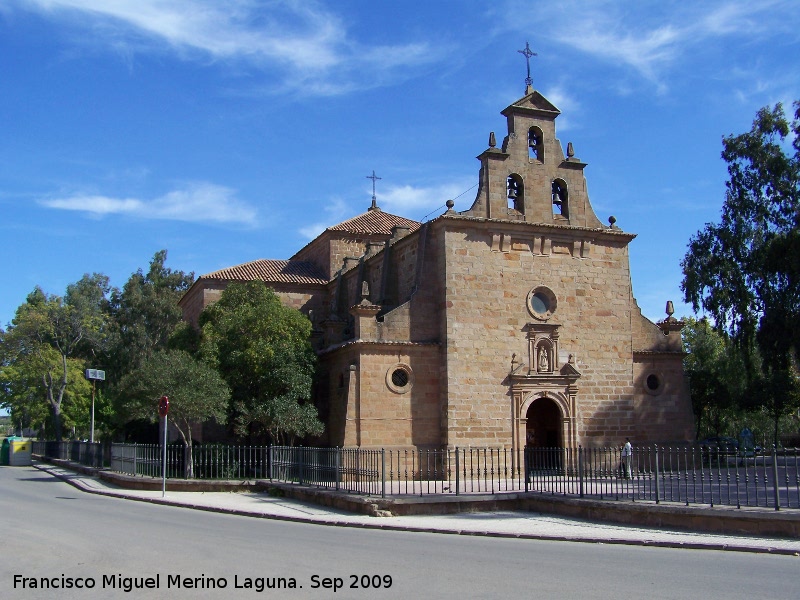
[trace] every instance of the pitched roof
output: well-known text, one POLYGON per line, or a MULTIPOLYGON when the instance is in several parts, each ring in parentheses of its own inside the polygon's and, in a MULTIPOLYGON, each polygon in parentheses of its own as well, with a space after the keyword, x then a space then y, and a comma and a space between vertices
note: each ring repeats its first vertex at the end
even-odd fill
POLYGON ((519 112, 539 115, 554 119, 560 114, 560 110, 539 92, 535 90, 510 105, 501 112, 505 117, 514 112, 519 112))
POLYGON ((277 283, 319 284, 324 284, 328 282, 326 275, 313 263, 306 261, 295 261, 261 259, 226 268, 203 275, 197 279, 215 279, 239 281, 249 281, 258 280, 277 283))
POLYGON ((379 209, 371 209, 364 213, 341 223, 328 228, 329 231, 340 231, 358 234, 380 234, 391 235, 391 229, 395 226, 399 226, 408 227, 411 232, 416 231, 421 225, 421 223, 385 212, 379 209))

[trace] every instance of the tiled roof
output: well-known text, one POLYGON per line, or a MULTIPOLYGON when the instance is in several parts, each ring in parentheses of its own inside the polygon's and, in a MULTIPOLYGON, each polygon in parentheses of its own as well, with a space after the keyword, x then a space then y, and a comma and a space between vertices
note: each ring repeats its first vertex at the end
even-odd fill
POLYGON ((324 284, 328 282, 328 278, 312 263, 304 261, 295 261, 261 259, 226 268, 200 276, 199 279, 216 279, 238 281, 247 281, 260 280, 265 282, 311 284, 324 284))
POLYGON ((359 234, 380 234, 391 235, 391 229, 395 226, 404 226, 409 228, 411 232, 415 231, 420 227, 421 223, 388 213, 379 210, 371 210, 327 229, 331 231, 341 231, 359 234))

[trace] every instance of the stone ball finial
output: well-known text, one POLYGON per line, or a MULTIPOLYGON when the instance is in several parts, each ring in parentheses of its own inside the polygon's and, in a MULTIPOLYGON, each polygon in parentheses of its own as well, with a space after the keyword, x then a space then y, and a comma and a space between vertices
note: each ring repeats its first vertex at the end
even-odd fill
POLYGON ((496 147, 496 140, 495 133, 492 131, 489 136, 489 146, 492 148, 496 147))
POLYGON ((612 228, 614 227, 617 220, 616 221, 616 217, 614 217, 613 215, 609 217, 608 220, 609 223, 612 228))
POLYGON ((449 198, 446 202, 446 206, 448 210, 452 210, 454 206, 455 203, 454 200, 450 199, 449 198))

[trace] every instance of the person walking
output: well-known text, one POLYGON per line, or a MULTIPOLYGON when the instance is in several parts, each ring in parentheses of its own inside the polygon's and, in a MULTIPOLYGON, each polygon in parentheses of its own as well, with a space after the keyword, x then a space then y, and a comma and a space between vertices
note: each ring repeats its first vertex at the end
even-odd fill
POLYGON ((621 470, 623 471, 623 475, 626 479, 630 479, 632 476, 631 470, 632 454, 632 447, 630 441, 630 439, 626 437, 625 443, 622 449, 621 458, 621 470))

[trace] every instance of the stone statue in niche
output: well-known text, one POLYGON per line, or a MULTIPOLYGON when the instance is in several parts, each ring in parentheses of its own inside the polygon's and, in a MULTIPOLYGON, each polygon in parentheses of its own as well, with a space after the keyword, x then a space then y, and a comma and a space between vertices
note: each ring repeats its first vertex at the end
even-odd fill
POLYGON ((538 360, 538 372, 544 373, 550 371, 548 354, 546 349, 543 345, 539 347, 538 360))

